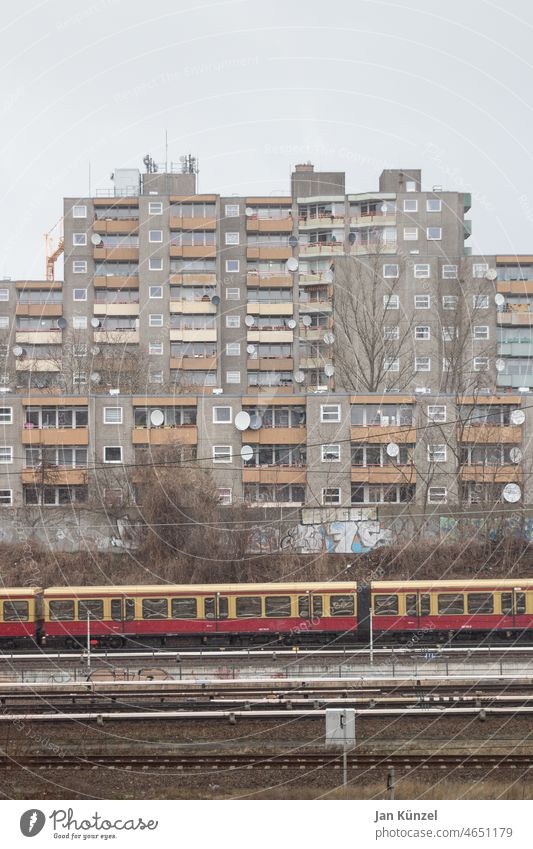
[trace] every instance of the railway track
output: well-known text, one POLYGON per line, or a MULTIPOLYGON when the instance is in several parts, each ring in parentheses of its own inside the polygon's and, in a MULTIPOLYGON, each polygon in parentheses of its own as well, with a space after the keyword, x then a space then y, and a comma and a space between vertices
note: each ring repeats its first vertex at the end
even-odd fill
MULTIPOLYGON (((332 752, 302 752, 298 753, 268 755, 252 754, 167 754, 146 755, 112 754, 87 757, 70 755, 25 755, 15 759, 0 755, 0 767, 6 770, 18 768, 33 769, 64 769, 159 770, 173 770, 193 773, 199 771, 229 771, 241 769, 285 770, 290 769, 342 769, 342 753, 332 752)), ((371 754, 347 753, 348 769, 386 768, 392 766, 408 770, 416 768, 449 770, 454 769, 533 769, 533 754, 500 755, 486 754, 467 755, 415 754, 371 754)))

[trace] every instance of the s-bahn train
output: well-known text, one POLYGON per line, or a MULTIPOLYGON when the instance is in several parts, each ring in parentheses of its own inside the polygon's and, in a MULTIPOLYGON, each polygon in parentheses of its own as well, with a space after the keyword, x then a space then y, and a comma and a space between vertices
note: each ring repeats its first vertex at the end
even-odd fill
POLYGON ((118 648, 139 645, 178 646, 205 645, 284 645, 369 643, 371 630, 374 639, 382 643, 410 641, 416 633, 419 643, 490 635, 504 638, 533 637, 533 580, 379 581, 364 585, 351 582, 202 585, 98 586, 0 589, 0 647, 4 649, 34 645, 72 648, 86 645, 88 638, 94 647, 118 648))

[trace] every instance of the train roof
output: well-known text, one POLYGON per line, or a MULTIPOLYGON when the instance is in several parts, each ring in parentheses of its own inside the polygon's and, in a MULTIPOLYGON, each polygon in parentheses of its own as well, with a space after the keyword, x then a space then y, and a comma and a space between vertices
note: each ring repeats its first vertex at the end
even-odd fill
POLYGON ((510 579, 498 579, 500 578, 489 579, 463 578, 465 579, 452 579, 448 580, 444 579, 426 580, 410 580, 406 581, 400 580, 382 581, 372 582, 373 589, 380 590, 425 590, 449 588, 458 589, 476 588, 477 589, 493 589, 497 588, 508 589, 521 589, 533 587, 533 578, 522 579, 518 578, 510 579))
POLYGON ((36 587, 6 587, 0 586, 0 597, 30 596, 34 596, 42 593, 43 592, 42 588, 36 587))
POLYGON ((356 582, 325 582, 266 583, 262 584, 251 583, 231 584, 189 584, 173 585, 169 584, 141 585, 78 586, 50 587, 44 590, 44 595, 82 595, 117 594, 162 593, 166 594, 179 593, 199 594, 208 593, 251 593, 255 592, 264 593, 281 591, 294 592, 319 591, 323 592, 348 591, 355 591, 357 587, 356 582))

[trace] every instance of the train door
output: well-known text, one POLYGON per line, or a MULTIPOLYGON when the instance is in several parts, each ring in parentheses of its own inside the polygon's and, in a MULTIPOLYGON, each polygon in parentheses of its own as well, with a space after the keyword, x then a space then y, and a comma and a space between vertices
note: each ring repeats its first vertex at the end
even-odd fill
POLYGON ((503 592, 501 594, 501 602, 502 616, 509 617, 512 627, 516 627, 516 617, 525 614, 526 610, 526 597, 525 592, 515 589, 511 591, 503 592))
POLYGON ((128 630, 127 623, 132 622, 135 617, 135 598, 120 597, 111 599, 111 630, 116 633, 122 635, 128 630))
POLYGON ((406 615, 411 618, 415 619, 417 629, 424 626, 426 623, 423 620, 430 616, 430 595, 427 593, 415 592, 415 593, 406 593, 406 615))
POLYGON ((224 596, 217 592, 214 596, 208 596, 204 598, 204 608, 206 620, 212 625, 215 632, 219 630, 219 624, 220 622, 228 619, 229 613, 229 606, 228 597, 224 596))

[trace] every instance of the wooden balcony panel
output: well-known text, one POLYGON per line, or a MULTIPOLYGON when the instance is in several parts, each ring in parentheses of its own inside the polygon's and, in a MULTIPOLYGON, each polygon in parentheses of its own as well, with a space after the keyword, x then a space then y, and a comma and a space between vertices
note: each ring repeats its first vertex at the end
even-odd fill
POLYGON ((15 311, 17 316, 57 317, 62 316, 63 310, 63 304, 22 304, 18 303, 15 311))
POLYGON ((63 285, 62 281, 21 280, 16 282, 16 290, 32 290, 55 291, 62 290, 63 285))
POLYGON ((217 221, 215 217, 208 217, 204 218, 194 217, 184 217, 170 216, 169 221, 169 226, 170 230, 182 230, 191 231, 195 230, 206 231, 214 231, 217 226, 217 221))
POLYGON ((283 316, 292 317, 294 310, 294 305, 292 302, 272 303, 257 303, 249 302, 247 305, 247 314, 266 316, 283 316))
POLYGON ((412 444, 416 443, 416 429, 409 426, 351 426, 351 439, 353 442, 362 443, 370 440, 373 444, 394 442, 399 443, 408 443, 412 444))
POLYGON ((125 277, 119 276, 94 276, 94 288, 120 289, 124 288, 131 289, 139 289, 139 280, 138 276, 125 277))
POLYGON ((352 482, 362 483, 385 484, 411 484, 416 483, 416 469, 414 465, 400 465, 402 466, 364 467, 359 467, 353 466, 351 470, 351 478, 352 482))
POLYGON ((247 259, 269 259, 286 260, 292 256, 292 249, 289 247, 280 246, 276 247, 261 246, 247 247, 247 259))
POLYGON ((170 357, 170 368, 173 369, 198 370, 216 370, 217 364, 217 356, 212 357, 170 357))
POLYGON ((74 485, 83 485, 87 484, 88 476, 88 469, 79 469, 56 467, 48 467, 43 470, 30 468, 21 470, 21 482, 24 484, 53 486, 74 485))
POLYGON ((78 446, 84 446, 89 444, 89 435, 88 428, 23 428, 21 438, 22 445, 29 445, 78 446))
POLYGON ((473 425, 457 429, 457 437, 460 442, 475 444, 480 443, 521 443, 522 439, 522 428, 519 426, 473 425))
POLYGON ((213 273, 201 273, 191 272, 189 273, 174 273, 169 275, 169 281, 171 285, 178 285, 182 284, 200 286, 215 286, 217 281, 217 276, 213 273))
POLYGON ((291 274, 277 274, 269 276, 268 274, 262 274, 254 272, 247 272, 247 287, 270 288, 293 288, 293 279, 291 274))
POLYGON ((197 399, 195 395, 189 396, 180 395, 178 396, 159 396, 151 395, 149 396, 135 396, 132 400, 132 407, 149 407, 151 408, 165 406, 180 406, 197 407, 197 399))
POLYGON ((470 466, 462 466, 460 474, 461 480, 466 481, 472 481, 484 483, 504 484, 508 482, 520 482, 523 477, 523 473, 520 467, 515 465, 493 466, 485 464, 474 464, 470 466))
POLYGON ((296 467, 278 467, 264 468, 250 467, 242 469, 242 482, 253 482, 269 484, 305 484, 307 476, 305 467, 296 467))
POLYGON ((139 228, 139 222, 138 218, 133 218, 131 219, 112 219, 114 220, 99 219, 95 220, 92 228, 94 232, 102 234, 134 235, 138 234, 139 228))
POLYGON ((247 369, 253 371, 284 371, 293 370, 294 362, 292 358, 258 358, 256 359, 248 359, 247 364, 247 369))
POLYGON ((134 428, 132 432, 132 444, 137 445, 147 444, 150 445, 193 445, 197 444, 197 426, 170 427, 152 428, 134 428))
POLYGON ((66 406, 70 407, 75 406, 88 406, 89 400, 88 396, 81 396, 77 395, 73 396, 58 394, 53 396, 53 402, 50 401, 40 396, 29 396, 23 399, 22 403, 24 407, 31 406, 66 406))
POLYGON ((293 221, 292 217, 289 217, 281 219, 261 219, 251 217, 253 218, 247 218, 246 225, 247 232, 254 233, 279 233, 288 234, 292 233, 293 227, 293 221))
POLYGON ((93 251, 93 256, 95 260, 107 260, 124 261, 139 260, 139 247, 115 247, 111 248, 99 247, 95 247, 93 251))
POLYGON ((270 445, 277 444, 300 445, 305 445, 307 440, 307 431, 305 427, 285 428, 268 428, 264 427, 257 430, 246 430, 246 436, 243 435, 243 440, 250 444, 270 445))
POLYGON ((178 246, 170 245, 170 257, 175 258, 215 258, 217 253, 217 249, 216 245, 196 246, 178 246))
POLYGON ((93 206, 100 208, 130 207, 134 207, 137 208, 138 200, 136 196, 130 196, 118 197, 115 196, 111 197, 101 197, 93 198, 93 206))

